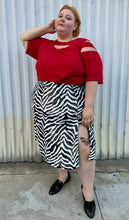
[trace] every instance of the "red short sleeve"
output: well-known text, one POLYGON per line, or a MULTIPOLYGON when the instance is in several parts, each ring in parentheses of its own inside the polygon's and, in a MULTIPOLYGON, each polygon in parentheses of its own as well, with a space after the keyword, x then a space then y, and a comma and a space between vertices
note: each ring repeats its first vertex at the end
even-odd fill
POLYGON ((40 45, 48 41, 48 39, 42 38, 38 38, 28 41, 26 53, 27 54, 34 58, 34 59, 38 59, 38 56, 39 48, 42 46, 40 45))
POLYGON ((83 38, 82 39, 81 37, 80 42, 81 49, 85 47, 91 47, 96 49, 92 43, 87 39, 83 38))
POLYGON ((98 81, 98 83, 103 83, 103 68, 102 61, 100 57, 100 56, 97 51, 84 51, 86 52, 82 52, 81 55, 85 68, 86 72, 86 81, 98 81))

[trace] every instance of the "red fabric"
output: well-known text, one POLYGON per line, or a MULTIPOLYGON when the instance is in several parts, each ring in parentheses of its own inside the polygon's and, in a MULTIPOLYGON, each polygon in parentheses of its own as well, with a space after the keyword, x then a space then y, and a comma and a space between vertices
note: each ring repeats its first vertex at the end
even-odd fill
POLYGON ((37 59, 36 66, 37 73, 37 77, 39 81, 52 81, 58 84, 62 82, 63 83, 73 85, 84 85, 86 81, 97 81, 102 84, 102 76, 101 78, 102 72, 102 65, 101 59, 98 53, 96 52, 82 52, 81 54, 81 49, 84 47, 94 47, 87 39, 79 38, 76 39, 68 42, 62 42, 50 40, 43 38, 38 38, 28 42, 27 50, 26 53, 36 59, 37 59), (55 48, 55 45, 64 45, 68 46, 68 47, 60 49, 55 48))
POLYGON ((86 82, 89 81, 98 81, 99 84, 103 83, 103 68, 102 61, 97 51, 84 51, 86 52, 82 52, 81 55, 83 61, 85 66, 86 74, 86 82))

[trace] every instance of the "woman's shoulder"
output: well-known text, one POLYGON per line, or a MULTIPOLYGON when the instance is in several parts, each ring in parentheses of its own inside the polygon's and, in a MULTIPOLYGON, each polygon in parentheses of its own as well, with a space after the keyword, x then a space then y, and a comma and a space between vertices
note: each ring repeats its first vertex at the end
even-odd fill
POLYGON ((44 43, 48 44, 54 41, 47 38, 41 37, 37 39, 42 43, 44 43))
POLYGON ((79 37, 77 38, 76 39, 80 42, 90 41, 86 38, 83 38, 79 37))
POLYGON ((77 38, 77 43, 79 44, 80 48, 87 47, 93 47, 95 46, 91 43, 89 39, 85 38, 77 38))
POLYGON ((34 42, 32 43, 34 43, 37 44, 35 43, 42 44, 49 44, 54 42, 54 40, 51 40, 47 38, 42 37, 38 37, 40 38, 37 38, 33 40, 30 40, 34 42))

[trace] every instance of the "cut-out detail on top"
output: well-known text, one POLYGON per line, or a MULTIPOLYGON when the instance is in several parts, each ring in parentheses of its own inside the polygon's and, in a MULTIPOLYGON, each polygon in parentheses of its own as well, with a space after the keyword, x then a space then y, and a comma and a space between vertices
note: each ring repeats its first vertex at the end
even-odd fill
POLYGON ((55 45, 53 46, 57 49, 61 49, 69 47, 71 45, 55 45))
POLYGON ((86 40, 85 43, 90 42, 89 40, 86 40))
POLYGON ((97 51, 95 48, 91 47, 83 47, 81 50, 81 52, 94 51, 98 52, 97 51))

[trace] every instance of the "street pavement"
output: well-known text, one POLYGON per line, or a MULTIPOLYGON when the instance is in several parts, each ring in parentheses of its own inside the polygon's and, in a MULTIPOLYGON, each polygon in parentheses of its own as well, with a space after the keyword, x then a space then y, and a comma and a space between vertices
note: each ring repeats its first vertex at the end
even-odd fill
MULTIPOLYGON (((52 183, 57 179, 58 175, 57 170, 44 162, 40 163, 30 162, 21 163, 17 162, 18 163, 1 163, 0 166, 0 220, 70 220, 85 220, 89 219, 86 215, 83 209, 83 200, 81 192, 81 184, 80 179, 76 171, 71 171, 71 175, 72 177, 70 182, 64 186, 62 190, 57 194, 52 196, 48 194, 49 189, 52 183)), ((96 204, 96 213, 94 219, 97 220, 129 220, 129 159, 124 160, 102 160, 104 161, 97 160, 95 180, 94 191, 94 197, 96 204)))

